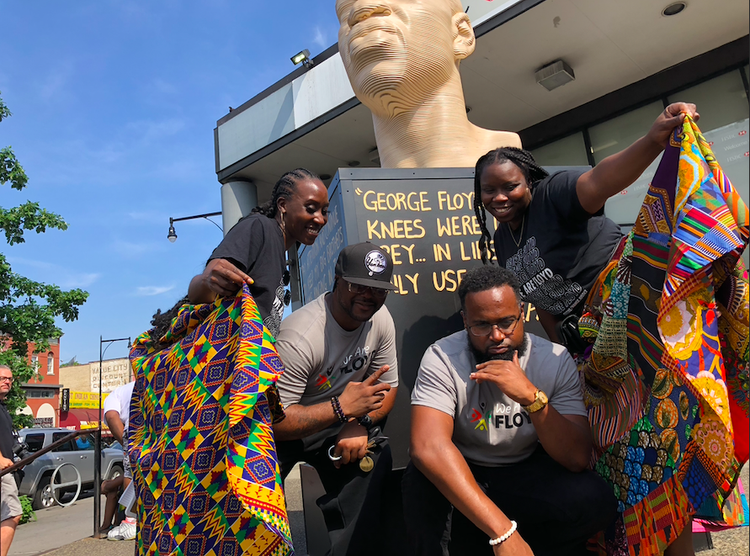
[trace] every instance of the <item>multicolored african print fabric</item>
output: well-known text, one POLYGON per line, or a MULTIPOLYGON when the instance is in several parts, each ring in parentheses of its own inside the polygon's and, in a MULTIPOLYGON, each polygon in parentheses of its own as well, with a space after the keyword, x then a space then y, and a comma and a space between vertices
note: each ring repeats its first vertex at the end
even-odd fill
POLYGON ((137 377, 130 412, 129 453, 136 487, 138 520, 137 549, 138 555, 223 556, 278 556, 292 554, 291 539, 271 423, 282 415, 274 386, 283 366, 246 285, 234 298, 221 298, 212 304, 182 307, 165 337, 153 340, 147 331, 138 338, 129 356, 137 377))
POLYGON ((748 242, 749 222, 747 208, 723 173, 694 122, 687 117, 682 128, 675 131, 644 201, 636 223, 600 279, 599 302, 591 299, 579 325, 583 334, 595 337, 593 352, 584 367, 586 397, 596 445, 595 470, 611 485, 619 503, 620 519, 607 535, 606 552, 612 555, 659 555, 681 532, 691 517, 704 515, 715 522, 748 523, 736 486, 741 465, 748 460, 748 276, 740 257, 748 242))

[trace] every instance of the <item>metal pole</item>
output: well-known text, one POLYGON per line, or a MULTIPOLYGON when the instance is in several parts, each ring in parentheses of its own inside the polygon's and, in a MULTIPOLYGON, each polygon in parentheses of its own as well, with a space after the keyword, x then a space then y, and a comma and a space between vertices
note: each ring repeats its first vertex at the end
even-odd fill
POLYGON ((94 490, 94 538, 98 538, 100 525, 101 487, 101 467, 102 451, 101 447, 102 427, 102 367, 103 355, 102 348, 103 344, 102 337, 100 334, 100 347, 98 401, 98 426, 95 441, 94 490))
MULTIPOLYGON (((113 342, 128 340, 128 347, 131 347, 131 337, 104 340, 100 334, 100 348, 98 398, 98 425, 96 433, 95 445, 94 488, 95 492, 94 499, 94 537, 97 538, 99 534, 101 507, 101 484, 102 478, 101 474, 102 454, 102 373, 103 355, 106 350, 113 342), (104 343, 108 344, 107 348, 102 348, 104 343)), ((124 446, 125 457, 128 457, 127 452, 127 446, 124 446)))

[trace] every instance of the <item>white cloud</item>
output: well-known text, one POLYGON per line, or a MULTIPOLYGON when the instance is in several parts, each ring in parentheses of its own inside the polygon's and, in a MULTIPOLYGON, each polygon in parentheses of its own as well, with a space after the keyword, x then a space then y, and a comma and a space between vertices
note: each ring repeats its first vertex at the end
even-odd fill
POLYGON ((74 288, 85 288, 90 286, 101 277, 101 273, 81 273, 83 274, 72 275, 67 278, 59 284, 59 285, 65 289, 74 288))
POLYGON ((133 258, 138 257, 147 253, 153 253, 160 250, 160 246, 152 242, 143 242, 139 243, 125 240, 117 240, 112 243, 112 250, 126 258, 133 258))
POLYGON ((73 74, 73 64, 69 61, 65 61, 49 73, 44 79, 39 90, 40 95, 43 100, 48 101, 59 98, 65 89, 73 74))
POLYGON ((178 88, 173 84, 160 78, 156 78, 150 83, 149 88, 153 91, 160 94, 167 95, 173 95, 178 92, 178 88))
POLYGON ((51 262, 15 257, 9 257, 8 260, 12 265, 22 267, 18 269, 13 270, 28 275, 28 271, 24 272, 24 268, 35 270, 29 278, 46 283, 53 283, 64 289, 81 288, 87 288, 97 281, 103 275, 95 272, 90 273, 75 271, 51 262))
POLYGON ((143 120, 131 122, 126 125, 126 128, 135 132, 140 136, 139 140, 147 144, 160 139, 178 134, 187 126, 183 119, 175 118, 168 119, 155 121, 151 120, 143 120))
POLYGON ((330 46, 327 42, 325 34, 320 26, 316 26, 314 36, 312 40, 317 45, 321 48, 324 49, 330 46))
POLYGON ((163 294, 168 292, 174 289, 175 285, 171 285, 167 286, 142 286, 137 288, 135 295, 140 296, 155 296, 163 294))

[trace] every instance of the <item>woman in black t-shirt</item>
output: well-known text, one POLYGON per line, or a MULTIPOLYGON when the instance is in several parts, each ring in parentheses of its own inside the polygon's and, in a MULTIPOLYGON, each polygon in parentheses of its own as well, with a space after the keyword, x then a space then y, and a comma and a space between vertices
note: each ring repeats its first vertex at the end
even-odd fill
POLYGON ((682 123, 685 113, 698 120, 695 104, 676 103, 668 106, 656 120, 646 135, 621 152, 606 158, 594 168, 586 172, 566 171, 550 175, 537 164, 529 152, 514 148, 502 148, 489 152, 478 160, 475 172, 475 210, 482 229, 480 248, 485 263, 495 255, 489 245, 491 236, 487 228, 485 209, 496 218, 497 228, 494 235, 494 249, 500 264, 514 271, 522 282, 521 294, 524 300, 534 304, 540 321, 551 340, 566 343, 565 328, 559 324, 575 324, 589 291, 621 240, 623 234, 615 223, 603 216, 603 208, 607 199, 631 185, 664 149, 674 128, 682 123))
POLYGON ((227 234, 211 255, 204 271, 191 280, 188 296, 191 303, 211 303, 216 296, 233 296, 243 283, 247 283, 260 311, 264 324, 275 338, 278 332, 284 308, 284 274, 286 263, 286 251, 293 248, 297 242, 307 245, 313 244, 323 226, 327 223, 329 205, 326 187, 317 175, 303 168, 299 168, 283 175, 275 185, 270 200, 239 221, 227 234))

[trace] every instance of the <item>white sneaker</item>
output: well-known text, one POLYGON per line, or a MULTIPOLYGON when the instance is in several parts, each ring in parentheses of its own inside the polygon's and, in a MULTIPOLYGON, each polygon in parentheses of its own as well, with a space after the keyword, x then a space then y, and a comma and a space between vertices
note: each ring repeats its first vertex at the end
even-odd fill
POLYGON ((122 521, 120 525, 109 531, 107 539, 109 540, 119 541, 124 540, 130 540, 135 539, 137 526, 135 518, 128 517, 122 521))

